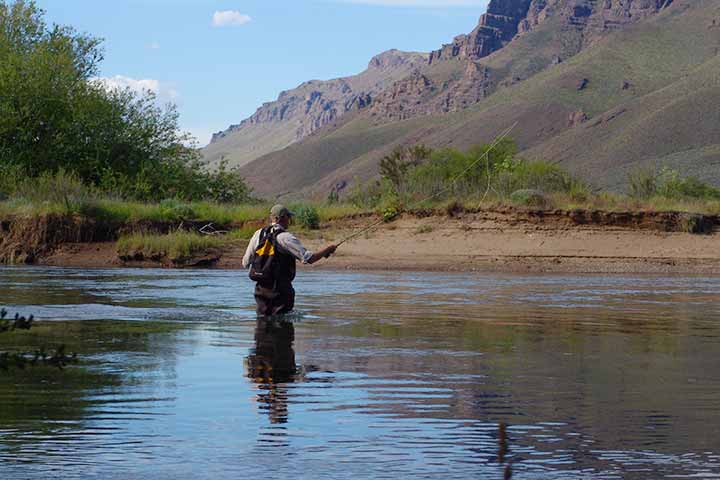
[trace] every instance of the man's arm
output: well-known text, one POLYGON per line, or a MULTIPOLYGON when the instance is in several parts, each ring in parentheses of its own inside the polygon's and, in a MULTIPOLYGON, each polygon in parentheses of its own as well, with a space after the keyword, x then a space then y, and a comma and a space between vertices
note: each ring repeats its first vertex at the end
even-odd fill
POLYGON ((337 248, 337 246, 333 244, 327 246, 321 250, 313 254, 307 261, 308 264, 312 264, 318 261, 323 258, 327 258, 335 252, 337 248))
POLYGON ((301 242, 292 234, 288 232, 283 232, 277 236, 277 240, 280 247, 281 247, 300 261, 306 264, 311 264, 315 263, 321 259, 329 257, 336 250, 337 246, 333 245, 329 245, 316 253, 311 252, 305 249, 301 242))

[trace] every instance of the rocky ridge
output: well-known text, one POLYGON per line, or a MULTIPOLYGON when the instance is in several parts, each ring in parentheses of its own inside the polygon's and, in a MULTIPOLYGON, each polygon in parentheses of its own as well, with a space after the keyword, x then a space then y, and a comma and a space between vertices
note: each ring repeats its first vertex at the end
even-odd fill
POLYGON ((427 66, 422 73, 414 72, 412 76, 401 80, 387 89, 377 97, 371 106, 372 116, 385 121, 403 120, 422 115, 441 114, 460 110, 475 104, 490 94, 499 86, 508 86, 523 78, 503 78, 503 72, 493 72, 482 60, 500 50, 519 35, 527 34, 549 19, 556 19, 560 25, 560 30, 570 31, 577 40, 574 46, 557 51, 552 57, 550 64, 560 63, 566 57, 576 54, 589 44, 611 31, 642 20, 669 6, 673 0, 492 0, 489 4, 487 13, 481 16, 477 26, 471 33, 455 37, 452 42, 430 53, 427 66), (454 76, 439 83, 431 80, 433 67, 444 62, 457 62, 454 76))
MULTIPOLYGON (((256 140, 255 134, 257 130, 281 126, 283 131, 280 135, 286 144, 293 143, 336 121, 346 113, 367 108, 376 96, 390 83, 409 74, 418 67, 427 63, 427 55, 422 53, 405 52, 390 50, 371 58, 366 70, 359 75, 323 81, 313 80, 304 83, 294 89, 281 92, 276 101, 265 103, 250 117, 241 122, 213 135, 211 143, 205 150, 205 158, 212 162, 224 157, 232 160, 238 149, 253 148, 249 145, 243 145, 243 135, 249 136, 248 140, 256 140), (233 137, 238 137, 239 142, 234 141, 233 137)), ((265 152, 253 149, 255 158, 265 152)))

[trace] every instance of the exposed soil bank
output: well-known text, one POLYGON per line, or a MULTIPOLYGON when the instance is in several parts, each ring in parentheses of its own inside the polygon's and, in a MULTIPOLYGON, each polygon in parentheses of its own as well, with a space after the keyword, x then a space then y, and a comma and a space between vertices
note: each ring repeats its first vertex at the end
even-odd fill
MULTIPOLYGON (((84 245, 88 248, 75 247, 79 251, 93 250, 96 243, 115 242, 120 236, 135 233, 150 233, 165 234, 180 229, 195 231, 212 222, 206 221, 155 221, 147 220, 123 223, 102 220, 75 215, 66 215, 50 214, 30 217, 20 216, 11 217, 0 221, 0 263, 19 264, 43 263, 47 258, 62 252, 66 245, 84 245)), ((234 226, 213 224, 217 230, 228 230, 234 226)))
MULTIPOLYGON (((471 211, 451 209, 444 215, 426 211, 415 212, 343 245, 332 258, 307 268, 386 270, 473 271, 613 273, 677 273, 720 274, 720 236, 718 218, 675 213, 630 213, 575 211, 521 211, 515 210, 471 211)), ((55 235, 48 229, 54 225, 51 221, 43 231, 46 238, 54 239, 59 236, 71 241, 58 242, 52 249, 32 257, 32 264, 85 267, 129 266, 148 267, 169 266, 161 261, 120 262, 114 241, 103 241, 100 235, 82 234, 86 226, 77 231, 61 223, 64 233, 55 235)), ((372 217, 357 216, 326 224, 318 231, 298 234, 310 249, 339 240, 372 222, 372 217)), ((212 266, 221 268, 240 268, 246 242, 236 242, 223 250, 212 266)), ((5 235, 0 241, 0 246, 8 243, 5 235)))

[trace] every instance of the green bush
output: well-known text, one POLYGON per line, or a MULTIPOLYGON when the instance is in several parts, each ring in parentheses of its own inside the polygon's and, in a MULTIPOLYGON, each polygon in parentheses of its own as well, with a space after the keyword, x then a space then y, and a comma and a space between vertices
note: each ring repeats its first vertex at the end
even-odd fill
POLYGON ((510 198, 513 204, 525 206, 538 207, 544 207, 548 205, 548 199, 541 191, 532 189, 522 189, 516 191, 511 194, 510 198))
POLYGON ((654 168, 646 168, 648 167, 634 170, 628 176, 628 180, 630 192, 630 196, 637 199, 647 199, 653 197, 658 192, 658 176, 654 168))
POLYGON ((360 209, 376 209, 383 199, 390 196, 395 196, 396 194, 391 183, 386 180, 375 180, 366 185, 356 184, 348 197, 350 203, 360 209))
POLYGON ((175 221, 194 219, 196 216, 192 206, 188 204, 175 199, 166 199, 160 202, 160 211, 164 219, 175 221))
POLYGON ((304 228, 311 229, 318 229, 320 225, 320 217, 316 208, 312 206, 307 205, 303 205, 295 208, 295 214, 294 219, 297 225, 304 228))
POLYGON ((693 199, 706 200, 720 200, 720 190, 694 177, 682 177, 678 171, 665 167, 658 172, 654 167, 644 167, 631 172, 628 177, 631 197, 638 199, 645 200, 655 197, 677 200, 693 199))
POLYGON ((711 186, 694 177, 681 177, 680 173, 676 170, 663 168, 658 176, 659 180, 659 184, 657 188, 657 194, 663 197, 673 199, 697 199, 716 200, 720 199, 720 189, 711 186))
POLYGON ((410 147, 398 147, 390 154, 382 158, 379 165, 381 177, 389 183, 397 194, 402 194, 405 190, 405 186, 408 179, 408 171, 430 157, 433 151, 429 148, 423 145, 417 145, 410 147))
POLYGON ((505 199, 518 190, 539 190, 543 192, 568 194, 577 201, 585 201, 590 194, 588 186, 556 165, 541 161, 526 161, 516 157, 517 146, 511 139, 505 139, 490 149, 490 145, 479 145, 465 152, 449 148, 426 152, 429 157, 426 161, 406 161, 399 150, 394 156, 384 158, 380 166, 381 179, 364 187, 357 187, 350 198, 355 205, 366 208, 376 208, 381 211, 389 204, 400 210, 419 205, 429 200, 438 201, 453 199, 470 199, 489 196, 496 199, 505 199))
POLYGON ((393 220, 400 215, 401 211, 398 207, 390 205, 382 209, 381 213, 384 222, 389 222, 393 220))

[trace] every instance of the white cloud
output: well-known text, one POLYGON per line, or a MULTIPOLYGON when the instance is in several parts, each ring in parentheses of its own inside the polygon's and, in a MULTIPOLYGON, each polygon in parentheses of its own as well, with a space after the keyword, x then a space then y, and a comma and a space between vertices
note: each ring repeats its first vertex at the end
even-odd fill
POLYGON ((149 44, 146 46, 150 49, 157 50, 155 49, 160 49, 160 45, 159 42, 155 41, 154 41, 149 44))
POLYGON ((148 91, 153 92, 161 103, 170 102, 176 102, 179 97, 179 93, 173 88, 166 84, 162 83, 158 80, 152 79, 135 79, 125 76, 117 75, 113 77, 99 77, 92 79, 101 83, 105 88, 110 90, 115 89, 128 89, 140 94, 148 91))
POLYGON ((344 3, 363 4, 381 6, 408 7, 428 7, 432 8, 451 7, 487 7, 489 0, 337 0, 344 3))
POLYGON ((251 21, 251 17, 241 13, 238 11, 228 10, 226 11, 216 11, 213 15, 212 24, 214 27, 237 26, 245 24, 251 21))

